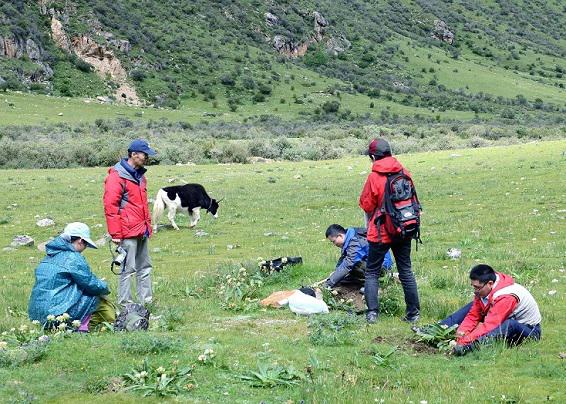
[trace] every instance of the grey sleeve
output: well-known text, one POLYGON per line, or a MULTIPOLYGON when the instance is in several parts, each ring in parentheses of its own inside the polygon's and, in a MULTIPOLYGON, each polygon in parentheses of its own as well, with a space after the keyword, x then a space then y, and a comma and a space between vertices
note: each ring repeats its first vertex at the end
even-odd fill
POLYGON ((360 249, 360 245, 359 240, 354 238, 350 242, 345 252, 341 257, 338 262, 335 270, 328 278, 326 283, 328 287, 333 287, 348 275, 354 268, 360 260, 358 256, 358 250, 360 249))

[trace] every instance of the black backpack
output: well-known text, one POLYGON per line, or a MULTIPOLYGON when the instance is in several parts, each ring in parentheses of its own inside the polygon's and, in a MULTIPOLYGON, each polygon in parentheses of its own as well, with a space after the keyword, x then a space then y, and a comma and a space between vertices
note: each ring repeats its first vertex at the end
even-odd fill
POLYGON ((388 174, 386 182, 382 204, 375 218, 375 223, 380 233, 381 229, 380 224, 384 224, 385 230, 393 240, 408 239, 415 239, 417 243, 422 243, 420 236, 420 213, 422 209, 412 179, 401 170, 400 172, 388 174))
POLYGON ((124 305, 123 309, 117 316, 114 326, 114 331, 132 331, 143 330, 143 331, 148 330, 150 313, 143 305, 135 303, 129 303, 124 305))

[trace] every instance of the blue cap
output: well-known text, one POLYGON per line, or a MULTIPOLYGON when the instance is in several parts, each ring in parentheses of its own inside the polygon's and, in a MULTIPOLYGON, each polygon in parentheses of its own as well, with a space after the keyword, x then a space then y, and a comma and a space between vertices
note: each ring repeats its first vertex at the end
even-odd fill
POLYGON ((79 237, 85 241, 89 247, 93 248, 97 248, 96 244, 91 240, 90 229, 86 224, 79 222, 74 222, 68 224, 65 228, 62 235, 64 238, 69 240, 71 236, 79 237))
POLYGON ((128 149, 128 152, 141 152, 145 153, 150 156, 153 156, 157 154, 155 150, 150 147, 148 142, 146 140, 142 139, 136 139, 131 142, 131 143, 128 149))

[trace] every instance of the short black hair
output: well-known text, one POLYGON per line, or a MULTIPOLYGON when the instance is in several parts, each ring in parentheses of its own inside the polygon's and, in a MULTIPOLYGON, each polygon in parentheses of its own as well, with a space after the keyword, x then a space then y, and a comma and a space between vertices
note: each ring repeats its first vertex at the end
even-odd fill
POLYGON ((345 228, 338 224, 332 224, 327 228, 326 233, 326 238, 333 236, 335 237, 341 234, 345 234, 346 232, 345 228))
POLYGON ((72 243, 76 241, 81 239, 81 237, 75 236, 71 236, 70 238, 70 242, 72 243))
POLYGON ((494 270, 491 266, 484 264, 480 264, 473 267, 470 272, 469 276, 471 280, 476 280, 481 282, 486 283, 490 281, 496 281, 496 274, 494 270))

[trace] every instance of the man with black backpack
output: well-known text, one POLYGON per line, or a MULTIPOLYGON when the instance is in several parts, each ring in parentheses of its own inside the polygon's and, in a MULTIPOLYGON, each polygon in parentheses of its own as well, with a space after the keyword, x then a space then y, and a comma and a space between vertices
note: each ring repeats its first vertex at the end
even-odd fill
POLYGON ((374 139, 369 143, 368 154, 372 162, 372 172, 369 174, 359 199, 359 204, 369 218, 367 236, 369 247, 365 278, 365 298, 368 309, 366 317, 368 323, 376 323, 379 313, 378 289, 379 285, 378 275, 386 253, 390 248, 393 253, 404 292, 406 307, 406 314, 403 320, 412 323, 419 319, 420 305, 416 281, 411 266, 411 242, 413 238, 420 242, 420 206, 410 173, 404 168, 398 160, 392 157, 389 143, 383 139, 374 139))

